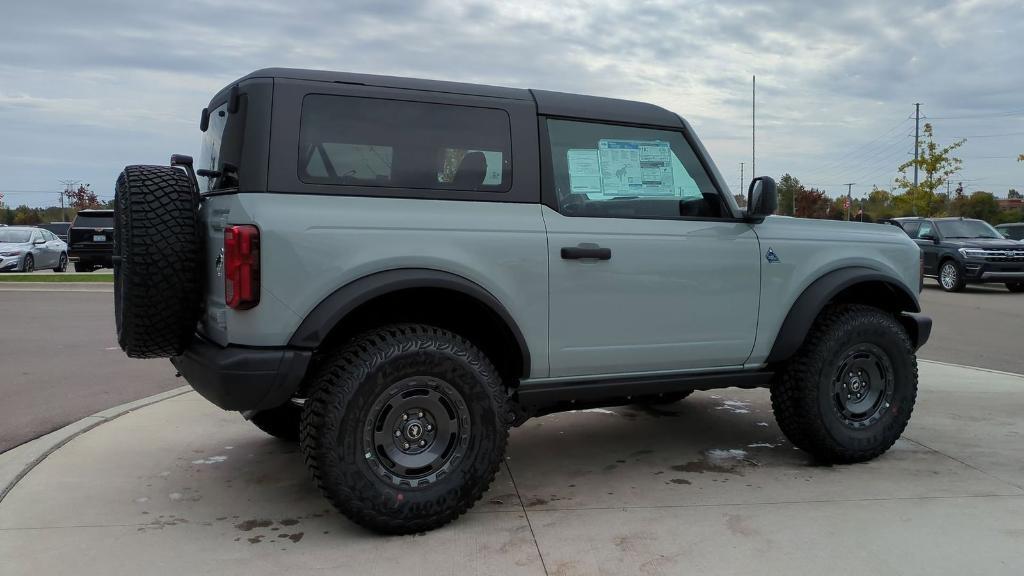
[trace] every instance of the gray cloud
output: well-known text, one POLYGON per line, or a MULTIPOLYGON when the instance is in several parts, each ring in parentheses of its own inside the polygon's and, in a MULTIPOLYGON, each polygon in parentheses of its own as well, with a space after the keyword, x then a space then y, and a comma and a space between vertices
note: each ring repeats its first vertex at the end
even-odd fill
MULTIPOLYGON (((55 189, 57 178, 79 177, 107 196, 121 165, 166 161, 171 152, 198 151, 197 113, 216 90, 249 71, 268 66, 290 66, 402 75, 579 92, 650 101, 679 112, 693 121, 732 186, 739 185, 739 162, 750 162, 750 75, 758 74, 759 115, 758 172, 777 176, 786 171, 838 194, 838 183, 856 181, 855 193, 865 193, 871 184, 886 185, 912 145, 907 118, 916 100, 935 121, 938 139, 1024 132, 1024 115, 995 115, 1024 109, 1021 31, 1024 19, 1018 0, 913 1, 898 3, 883 0, 750 2, 739 0, 627 3, 608 0, 516 3, 378 0, 343 1, 189 0, 174 3, 127 0, 75 1, 40 0, 6 5, 0 33, 0 189, 8 193, 7 203, 40 203, 50 198, 24 192, 55 189)), ((1004 193, 1009 186, 1024 187, 1024 167, 1010 157, 1024 151, 1024 136, 971 138, 962 150, 968 187, 1004 193)))

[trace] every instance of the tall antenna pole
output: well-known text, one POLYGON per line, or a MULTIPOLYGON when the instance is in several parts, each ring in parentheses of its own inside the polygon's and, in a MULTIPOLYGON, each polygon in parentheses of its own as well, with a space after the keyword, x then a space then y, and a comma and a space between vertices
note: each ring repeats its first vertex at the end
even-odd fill
POLYGON ((744 174, 744 162, 740 162, 741 172, 740 174, 741 178, 740 182, 739 193, 742 194, 744 193, 744 187, 745 183, 744 174))
POLYGON ((80 183, 82 181, 66 179, 64 180, 59 180, 60 183, 64 184, 65 188, 60 194, 62 215, 62 221, 65 222, 67 221, 65 209, 65 198, 67 191, 72 190, 74 186, 80 183))
POLYGON ((757 178, 756 165, 756 74, 752 78, 752 173, 753 177, 757 178))
POLYGON ((917 215, 916 202, 917 199, 918 175, 919 143, 920 104, 921 103, 915 103, 915 141, 914 162, 914 188, 912 194, 912 206, 914 215, 917 215))

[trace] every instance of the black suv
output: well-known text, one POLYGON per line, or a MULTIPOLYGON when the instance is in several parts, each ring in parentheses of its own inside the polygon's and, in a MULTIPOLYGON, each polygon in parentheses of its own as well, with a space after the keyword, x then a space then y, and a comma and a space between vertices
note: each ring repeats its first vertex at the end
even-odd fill
POLYGON ((1024 243, 1006 239, 994 228, 982 220, 959 218, 927 218, 905 217, 892 220, 920 245, 922 251, 924 275, 936 278, 943 289, 950 292, 961 291, 967 283, 982 283, 1003 282, 1011 292, 1024 292, 1024 243))
POLYGON ((77 260, 75 264, 76 271, 90 272, 97 267, 112 267, 114 229, 113 210, 88 209, 79 211, 74 220, 68 232, 69 257, 73 260, 77 260))

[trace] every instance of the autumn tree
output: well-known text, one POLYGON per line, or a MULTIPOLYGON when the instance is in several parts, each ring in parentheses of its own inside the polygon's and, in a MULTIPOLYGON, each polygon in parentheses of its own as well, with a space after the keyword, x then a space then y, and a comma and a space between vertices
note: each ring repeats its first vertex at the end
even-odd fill
POLYGON ((826 218, 829 210, 829 199, 823 191, 813 188, 808 189, 801 185, 795 192, 795 204, 796 216, 804 218, 826 218))
POLYGON ((943 208, 936 202, 936 190, 945 185, 951 175, 959 171, 962 161, 951 153, 963 145, 966 139, 961 139, 945 147, 940 147, 934 140, 932 124, 926 123, 923 128, 924 141, 917 158, 901 164, 898 169, 901 174, 895 182, 905 192, 897 200, 897 205, 905 212, 929 217, 943 208), (908 172, 912 172, 915 167, 924 178, 920 178, 917 186, 908 176, 908 172))
POLYGON ((64 195, 68 199, 70 207, 79 210, 101 207, 101 203, 96 194, 89 188, 89 184, 79 185, 78 189, 69 188, 64 191, 64 195))

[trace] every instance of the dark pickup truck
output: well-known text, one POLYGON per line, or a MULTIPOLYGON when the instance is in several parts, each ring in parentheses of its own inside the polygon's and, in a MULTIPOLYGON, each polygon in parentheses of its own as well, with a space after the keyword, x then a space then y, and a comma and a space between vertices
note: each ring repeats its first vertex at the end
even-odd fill
POLYGON ((76 271, 90 272, 98 267, 112 268, 114 215, 113 210, 88 209, 78 212, 68 232, 69 257, 75 264, 76 271))

